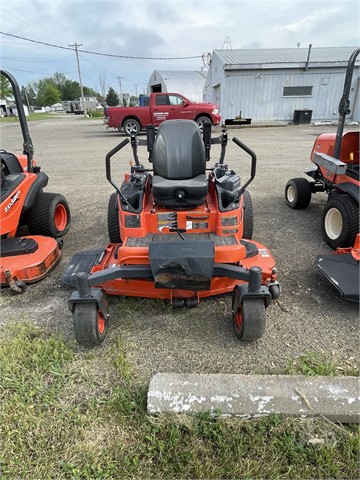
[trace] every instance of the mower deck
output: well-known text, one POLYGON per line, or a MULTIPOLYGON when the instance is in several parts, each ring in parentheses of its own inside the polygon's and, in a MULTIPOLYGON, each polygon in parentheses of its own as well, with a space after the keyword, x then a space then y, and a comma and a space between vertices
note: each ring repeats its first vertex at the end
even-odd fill
POLYGON ((334 254, 326 255, 319 255, 316 261, 316 265, 319 270, 325 277, 340 293, 342 297, 346 300, 359 303, 359 281, 360 239, 360 235, 358 233, 353 247, 339 249, 338 248, 334 254))
POLYGON ((128 237, 123 244, 110 244, 103 250, 93 250, 80 252, 74 255, 67 269, 62 276, 62 283, 76 287, 78 273, 86 273, 92 286, 101 286, 106 293, 112 295, 137 296, 166 299, 181 298, 203 298, 233 291, 234 287, 240 283, 242 272, 254 266, 260 267, 262 271, 261 284, 271 283, 275 261, 266 247, 253 241, 245 240, 238 242, 235 236, 222 237, 212 234, 184 234, 185 241, 176 234, 168 234, 152 235, 141 238, 128 237))
POLYGON ((57 264, 60 259, 61 254, 57 240, 51 237, 39 236, 27 236, 23 237, 8 238, 1 241, 1 254, 0 263, 1 286, 8 286, 12 287, 18 281, 22 282, 26 284, 34 283, 40 280, 57 264))

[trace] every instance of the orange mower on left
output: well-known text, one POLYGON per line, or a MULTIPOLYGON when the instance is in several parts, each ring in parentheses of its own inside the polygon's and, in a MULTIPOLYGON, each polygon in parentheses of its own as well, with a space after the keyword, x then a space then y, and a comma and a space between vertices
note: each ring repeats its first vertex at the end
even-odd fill
POLYGON ((25 113, 18 84, 12 74, 0 69, 0 73, 9 81, 12 88, 17 110, 17 114, 23 138, 23 154, 14 154, 1 149, 1 188, 0 233, 1 238, 0 257, 1 262, 0 269, 1 287, 10 287, 13 293, 18 294, 24 292, 26 285, 41 280, 59 261, 61 256, 62 238, 68 231, 70 226, 70 212, 67 200, 60 194, 44 192, 43 189, 47 186, 49 178, 33 160, 34 149, 29 132, 25 113), (25 236, 19 236, 19 231, 26 232, 25 236))

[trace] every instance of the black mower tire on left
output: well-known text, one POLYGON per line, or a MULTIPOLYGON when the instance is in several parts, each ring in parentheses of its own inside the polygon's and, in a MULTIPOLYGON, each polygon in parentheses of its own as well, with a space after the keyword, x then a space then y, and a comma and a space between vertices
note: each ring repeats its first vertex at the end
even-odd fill
POLYGON ((69 231, 71 218, 69 206, 67 200, 60 194, 41 192, 38 197, 35 203, 27 213, 26 217, 26 221, 28 228, 30 234, 37 235, 42 235, 57 238, 64 236, 69 231))
MULTIPOLYGON (((240 340, 249 342, 258 340, 264 336, 266 324, 266 316, 264 299, 255 297, 253 298, 244 298, 235 312, 233 307, 232 317, 235 334, 240 340)), ((234 301, 234 294, 233 299, 234 301)))
POLYGON ((246 190, 244 193, 244 219, 243 224, 244 222, 243 233, 243 238, 251 240, 253 236, 253 206, 251 197, 250 193, 246 190))
POLYGON ((352 247, 354 244, 356 236, 359 231, 359 203, 352 197, 350 195, 336 192, 332 192, 329 197, 328 201, 325 206, 322 219, 322 233, 325 242, 334 249, 339 248, 345 248, 352 247))
POLYGON ((311 183, 307 179, 303 178, 293 178, 287 182, 285 189, 285 199, 288 206, 293 209, 304 209, 310 204, 312 192, 311 187, 311 183))
POLYGON ((78 343, 86 347, 94 347, 100 345, 106 337, 107 325, 107 321, 99 309, 97 303, 93 302, 75 304, 73 316, 75 337, 78 343))
POLYGON ((117 191, 111 194, 108 205, 107 222, 108 229, 109 239, 111 243, 122 243, 120 232, 119 220, 118 207, 118 199, 119 197, 117 191))

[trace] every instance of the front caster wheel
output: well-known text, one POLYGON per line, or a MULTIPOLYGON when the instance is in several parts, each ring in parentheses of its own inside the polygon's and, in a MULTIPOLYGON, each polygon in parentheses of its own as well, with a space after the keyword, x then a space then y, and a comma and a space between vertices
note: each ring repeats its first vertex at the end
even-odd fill
POLYGON ((285 189, 285 199, 288 206, 293 209, 305 209, 309 204, 311 200, 312 191, 310 182, 304 178, 293 178, 287 182, 285 189))
POLYGON ((77 303, 74 307, 74 331, 76 340, 82 345, 88 347, 93 347, 101 344, 105 338, 107 327, 107 319, 105 319, 102 313, 98 308, 97 303, 91 302, 87 303, 77 303))
POLYGON ((234 312, 234 294, 233 296, 233 309, 232 313, 233 325, 236 336, 243 341, 255 341, 261 338, 265 334, 266 319, 265 306, 263 298, 244 298, 238 308, 234 312))

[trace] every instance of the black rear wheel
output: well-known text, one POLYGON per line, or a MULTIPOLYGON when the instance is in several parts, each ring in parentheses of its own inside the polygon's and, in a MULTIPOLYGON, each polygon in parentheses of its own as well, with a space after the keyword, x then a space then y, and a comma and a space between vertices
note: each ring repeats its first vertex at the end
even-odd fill
POLYGON ((324 209, 322 221, 322 232, 324 240, 334 249, 352 247, 355 241, 356 235, 359 230, 359 205, 354 198, 347 194, 342 194, 335 192, 331 193, 327 203, 324 209))
POLYGON ((104 339, 105 339, 107 327, 107 321, 99 309, 97 304, 92 302, 87 303, 77 303, 74 307, 74 327, 75 337, 78 343, 87 347, 93 347, 101 344, 104 339))
POLYGON ((108 205, 108 213, 107 217, 108 229, 109 238, 111 243, 121 243, 120 228, 119 224, 118 201, 118 195, 115 191, 110 197, 108 205))
POLYGON ((249 192, 245 190, 244 195, 244 219, 243 238, 251 240, 253 236, 253 209, 252 200, 249 192))
POLYGON ((288 181, 285 188, 285 199, 288 206, 293 209, 302 209, 306 208, 309 204, 311 200, 311 184, 307 179, 303 178, 295 178, 288 181))
POLYGON ((44 192, 39 194, 35 203, 27 213, 26 217, 26 221, 30 234, 48 236, 56 238, 61 237, 69 231, 70 225, 70 210, 66 199, 60 194, 44 192))

